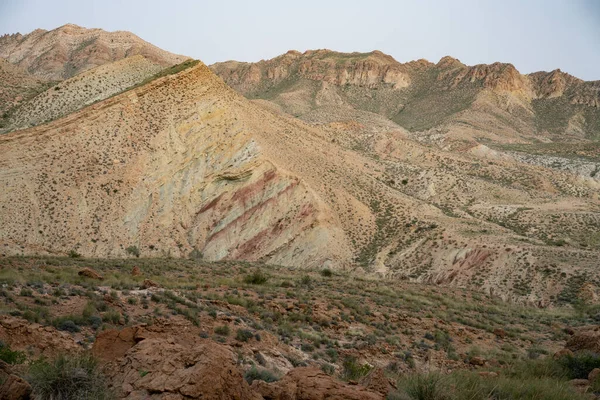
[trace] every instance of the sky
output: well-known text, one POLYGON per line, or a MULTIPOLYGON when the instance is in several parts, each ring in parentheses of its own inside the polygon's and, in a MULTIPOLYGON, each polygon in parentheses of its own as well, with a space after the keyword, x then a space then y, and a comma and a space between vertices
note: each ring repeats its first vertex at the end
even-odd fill
POLYGON ((521 73, 559 69, 586 80, 600 80, 600 0, 456 0, 450 1, 356 0, 301 0, 297 1, 273 0, 217 0, 207 1, 121 0, 0 0, 0 33, 26 33, 38 28, 53 29, 67 23, 108 30, 127 30, 166 50, 200 59, 208 64, 225 60, 255 61, 272 58, 289 50, 328 49, 346 52, 380 50, 403 62, 423 58, 436 63, 444 55, 450 55, 469 65, 499 61, 513 63, 521 73))

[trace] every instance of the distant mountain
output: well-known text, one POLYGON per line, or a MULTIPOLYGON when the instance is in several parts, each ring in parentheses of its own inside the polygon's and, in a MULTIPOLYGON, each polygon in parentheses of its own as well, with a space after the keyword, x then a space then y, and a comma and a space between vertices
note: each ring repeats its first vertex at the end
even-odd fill
POLYGON ((340 112, 347 113, 348 109, 377 113, 411 131, 441 130, 450 138, 470 141, 478 137, 499 142, 542 140, 571 140, 600 139, 600 81, 586 82, 558 70, 524 75, 519 73, 513 65, 501 63, 486 65, 467 66, 450 57, 444 57, 436 64, 423 60, 403 64, 378 51, 367 53, 342 53, 326 50, 301 52, 291 51, 274 59, 252 63, 244 63, 232 61, 214 64, 210 67, 232 87, 251 99, 264 99, 278 104, 283 110, 306 120, 329 121, 337 119, 340 112))
POLYGON ((108 32, 101 29, 88 29, 72 24, 68 24, 50 31, 38 29, 28 34, 23 35, 19 33, 0 37, 0 58, 4 58, 11 63, 21 67, 32 75, 46 79, 55 80, 67 79, 83 71, 111 62, 135 55, 141 55, 153 62, 164 67, 169 66, 183 62, 187 57, 173 54, 159 48, 143 40, 130 32, 119 31, 115 32, 108 32))

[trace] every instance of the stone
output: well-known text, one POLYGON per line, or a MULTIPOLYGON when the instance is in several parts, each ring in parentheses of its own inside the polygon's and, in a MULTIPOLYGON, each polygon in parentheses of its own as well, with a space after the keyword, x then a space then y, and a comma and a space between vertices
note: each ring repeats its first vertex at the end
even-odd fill
POLYGON ((495 328, 493 332, 495 336, 501 339, 503 339, 505 338, 507 334, 506 331, 500 328, 495 328))
POLYGON ((95 357, 104 362, 115 361, 124 356, 128 350, 141 340, 142 336, 138 332, 143 328, 137 327, 128 327, 121 330, 111 329, 100 332, 97 336, 92 348, 92 353, 95 357))
POLYGON ((149 279, 145 279, 142 284, 142 288, 145 289, 147 289, 155 287, 159 287, 158 283, 155 282, 149 279))
POLYGON ((371 390, 360 385, 352 385, 342 382, 336 380, 319 369, 315 367, 300 367, 292 370, 285 375, 280 381, 269 383, 256 380, 252 382, 252 388, 266 399, 305 400, 335 399, 356 400, 381 400, 386 399, 384 395, 378 392, 371 390))
POLYGON ((8 377, 0 387, 0 400, 29 400, 31 397, 32 389, 28 382, 16 375, 12 374, 8 376, 8 377))
POLYGON ((103 276, 98 273, 92 269, 90 268, 84 268, 78 272, 78 275, 81 276, 91 278, 91 279, 102 280, 104 279, 103 276))
POLYGON ((596 353, 600 353, 600 326, 591 326, 589 327, 584 327, 576 330, 567 341, 565 348, 573 352, 584 351, 588 351, 596 353))
MULTIPOLYGON (((236 359, 231 349, 227 346, 200 338, 178 342, 176 337, 155 337, 142 340, 129 349, 121 359, 114 363, 108 374, 118 392, 117 397, 127 399, 157 398, 164 399, 237 399, 260 400, 261 396, 252 390, 244 379, 236 363, 236 359)), ((127 333, 127 338, 131 338, 131 334, 127 333)))
POLYGON ((486 361, 485 359, 481 357, 476 356, 470 358, 469 363, 470 364, 474 366, 481 366, 485 365, 486 361))
POLYGON ((600 368, 594 368, 588 375, 588 380, 591 382, 593 382, 597 380, 600 376, 600 368))

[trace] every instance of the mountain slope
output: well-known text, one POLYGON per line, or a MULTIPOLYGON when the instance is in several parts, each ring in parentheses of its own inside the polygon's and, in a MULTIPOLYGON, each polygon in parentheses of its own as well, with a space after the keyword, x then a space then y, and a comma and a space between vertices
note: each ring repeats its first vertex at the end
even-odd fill
POLYGON ((37 125, 43 122, 52 120, 69 114, 94 102, 99 101, 118 93, 146 79, 159 72, 163 68, 140 55, 136 55, 88 70, 72 78, 66 80, 31 99, 12 111, 4 129, 8 131, 37 125))
POLYGON ((172 54, 146 42, 130 32, 121 31, 113 32, 107 32, 101 29, 88 29, 72 24, 68 24, 50 31, 38 29, 26 35, 18 34, 0 36, 0 57, 7 59, 11 63, 19 66, 37 77, 54 80, 63 80, 89 69, 134 55, 141 55, 153 62, 165 67, 183 62, 187 57, 172 54))
POLYGON ((3 114, 12 108, 17 106, 47 88, 52 82, 33 76, 29 74, 21 68, 10 63, 4 59, 0 58, 0 119, 3 119, 3 114))

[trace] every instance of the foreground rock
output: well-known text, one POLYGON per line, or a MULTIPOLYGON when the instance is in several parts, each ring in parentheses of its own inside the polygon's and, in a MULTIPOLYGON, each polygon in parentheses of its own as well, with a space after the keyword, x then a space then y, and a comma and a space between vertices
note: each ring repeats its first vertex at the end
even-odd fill
POLYGON ((332 399, 340 400, 344 399, 353 400, 381 400, 385 398, 383 394, 372 391, 364 387, 357 385, 351 385, 337 381, 316 367, 304 367, 293 369, 278 382, 268 383, 261 381, 254 381, 251 386, 266 399, 279 400, 309 400, 332 399))
POLYGON ((600 353, 600 326, 589 326, 580 328, 574 331, 570 338, 567 341, 565 348, 573 352, 588 351, 596 353, 600 353))
POLYGON ((45 326, 35 323, 31 323, 24 319, 10 316, 0 316, 0 340, 11 347, 13 350, 17 350, 30 352, 37 356, 42 355, 47 357, 51 357, 62 351, 71 353, 83 350, 76 342, 72 336, 65 332, 59 331, 55 327, 45 326))
POLYGON ((29 400, 31 397, 32 389, 28 382, 14 374, 8 375, 8 377, 0 387, 0 400, 29 400))
MULTIPOLYGON (((226 347, 207 340, 199 340, 185 344, 178 343, 172 338, 149 338, 142 341, 129 349, 124 357, 109 372, 118 396, 125 399, 261 399, 261 396, 254 392, 245 381, 235 362, 234 353, 226 347)), ((130 331, 124 337, 126 342, 131 336, 130 331)), ((106 344, 107 335, 102 342, 106 344)), ((122 340, 117 337, 116 343, 122 340)))

